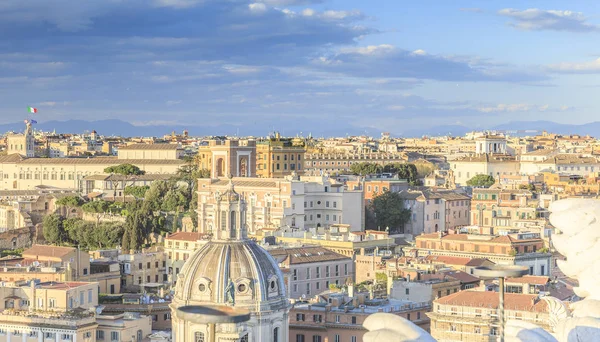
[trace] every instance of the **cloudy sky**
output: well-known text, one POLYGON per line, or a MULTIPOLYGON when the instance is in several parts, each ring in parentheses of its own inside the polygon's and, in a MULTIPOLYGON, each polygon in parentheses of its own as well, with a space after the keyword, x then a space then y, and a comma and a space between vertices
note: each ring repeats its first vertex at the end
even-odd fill
POLYGON ((595 1, 568 1, 320 0, 113 0, 1 0, 0 5, 0 124, 23 120, 27 105, 39 108, 38 120, 98 119, 117 118, 139 125, 214 126, 217 135, 221 125, 238 126, 241 133, 268 132, 274 128, 290 135, 303 131, 391 132, 397 134, 414 128, 447 125, 485 127, 516 120, 543 120, 580 124, 596 120, 600 107, 600 9, 595 1))

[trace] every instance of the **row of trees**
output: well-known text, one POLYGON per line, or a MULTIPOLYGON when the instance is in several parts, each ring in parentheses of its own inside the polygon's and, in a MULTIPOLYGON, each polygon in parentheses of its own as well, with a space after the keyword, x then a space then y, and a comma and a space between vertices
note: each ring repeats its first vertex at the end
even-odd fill
POLYGON ((377 164, 375 163, 363 162, 361 163, 356 163, 351 165, 350 169, 353 174, 362 176, 371 174, 390 173, 397 175, 400 179, 406 179, 410 185, 421 185, 418 177, 424 177, 419 174, 419 170, 415 164, 405 163, 392 163, 384 165, 377 164))

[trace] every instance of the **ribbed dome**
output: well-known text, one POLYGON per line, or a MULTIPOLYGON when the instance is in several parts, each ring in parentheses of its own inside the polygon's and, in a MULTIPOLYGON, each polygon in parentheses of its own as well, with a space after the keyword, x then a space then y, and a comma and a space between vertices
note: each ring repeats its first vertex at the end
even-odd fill
POLYGON ((275 261, 268 252, 251 240, 245 239, 232 242, 213 241, 209 242, 193 254, 184 266, 178 276, 176 291, 174 300, 181 305, 193 305, 210 303, 215 304, 228 304, 227 288, 232 282, 235 289, 235 307, 247 307, 251 312, 282 309, 288 305, 286 297, 283 276, 275 261))

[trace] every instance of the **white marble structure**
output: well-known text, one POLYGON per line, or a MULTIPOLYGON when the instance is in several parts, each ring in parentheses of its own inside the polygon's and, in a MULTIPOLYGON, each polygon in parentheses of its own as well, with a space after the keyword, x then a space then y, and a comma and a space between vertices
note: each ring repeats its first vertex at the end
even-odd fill
POLYGON ((228 191, 214 194, 210 201, 214 202, 212 215, 216 218, 215 230, 200 224, 200 233, 213 233, 212 239, 190 257, 179 274, 174 298, 171 305, 172 311, 173 342, 181 342, 229 341, 254 342, 268 341, 279 342, 288 341, 289 330, 288 315, 290 307, 287 297, 282 273, 272 256, 254 241, 247 238, 246 215, 246 203, 243 197, 235 191, 231 181, 228 191), (178 315, 178 308, 185 306, 202 306, 213 305, 228 306, 250 312, 250 320, 243 323, 219 323, 216 327, 186 320, 182 315, 178 315))
MULTIPOLYGON (((579 280, 579 286, 574 292, 584 300, 571 304, 569 308, 557 299, 550 297, 544 297, 550 307, 552 334, 535 325, 521 321, 508 321, 505 330, 505 341, 522 342, 571 342, 600 341, 600 201, 591 199, 568 199, 555 202, 550 207, 551 214, 550 221, 558 230, 553 236, 554 247, 568 259, 558 262, 558 266, 566 275, 579 280)), ((394 341, 398 342, 421 341, 435 341, 430 336, 417 326, 399 317, 383 313, 370 316, 363 325, 369 331, 364 337, 364 342, 394 341)))

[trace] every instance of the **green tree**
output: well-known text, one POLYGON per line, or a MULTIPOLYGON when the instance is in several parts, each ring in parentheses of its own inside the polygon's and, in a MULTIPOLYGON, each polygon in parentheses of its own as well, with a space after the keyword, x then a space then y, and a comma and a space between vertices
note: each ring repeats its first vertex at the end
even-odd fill
POLYGON ((484 174, 480 174, 471 178, 471 179, 467 181, 467 185, 474 187, 483 187, 488 188, 494 184, 495 180, 492 176, 484 174))
POLYGON ((145 218, 143 218, 139 211, 132 215, 128 216, 126 221, 124 234, 122 241, 122 248, 127 251, 128 250, 140 250, 144 242, 148 237, 145 233, 147 223, 145 218))
POLYGON ((381 173, 383 171, 383 167, 381 165, 373 163, 363 162, 361 163, 355 163, 351 165, 350 170, 353 174, 362 176, 381 173))
POLYGON ((398 178, 402 179, 406 179, 410 185, 419 185, 418 182, 418 172, 416 166, 413 164, 400 164, 398 169, 397 172, 398 178))
POLYGON ((142 170, 138 167, 134 165, 130 164, 119 164, 121 165, 116 165, 108 167, 104 169, 104 173, 111 174, 117 174, 126 176, 139 175, 144 175, 146 172, 142 170))
POLYGON ((373 212, 376 224, 380 231, 389 227, 390 232, 404 232, 404 225, 410 220, 411 212, 410 210, 405 208, 403 200, 398 193, 387 190, 386 191, 376 196, 371 203, 370 210, 373 212))
POLYGON ((53 244, 61 244, 65 241, 66 235, 64 230, 63 221, 63 217, 59 215, 53 214, 52 215, 48 215, 43 218, 43 232, 45 240, 53 244))
POLYGON ((74 195, 72 196, 68 196, 60 198, 56 201, 56 206, 67 208, 65 217, 69 217, 70 213, 73 208, 80 207, 84 202, 81 197, 74 195))
POLYGON ((134 197, 137 199, 143 199, 146 193, 150 188, 150 186, 126 186, 124 191, 125 195, 129 195, 134 197))
POLYGON ((84 202, 79 196, 68 196, 60 198, 56 201, 56 205, 61 206, 67 207, 68 208, 72 208, 81 206, 84 202))
POLYGON ((96 219, 96 226, 98 226, 101 218, 108 211, 110 207, 110 202, 109 202, 102 200, 97 200, 99 201, 94 201, 86 203, 82 206, 82 210, 87 213, 91 214, 95 214, 94 215, 96 219))

